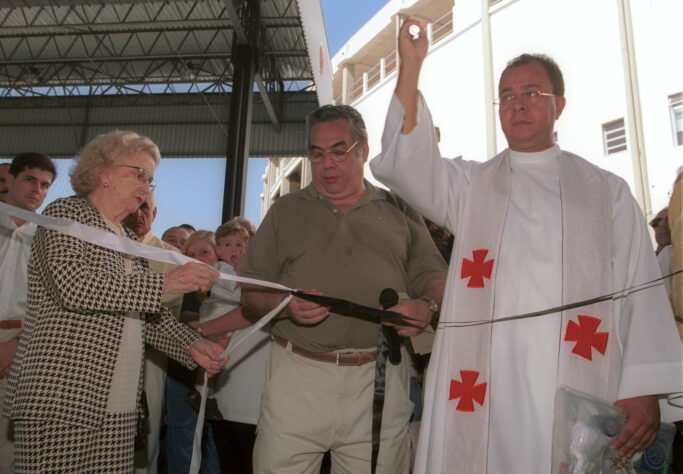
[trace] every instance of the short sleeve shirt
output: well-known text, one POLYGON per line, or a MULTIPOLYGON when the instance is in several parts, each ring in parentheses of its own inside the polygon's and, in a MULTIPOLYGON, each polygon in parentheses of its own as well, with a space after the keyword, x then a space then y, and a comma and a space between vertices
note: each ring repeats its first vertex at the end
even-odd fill
MULTIPOLYGON (((446 265, 431 238, 420 216, 392 193, 375 187, 366 181, 367 193, 346 214, 321 195, 310 185, 300 191, 283 196, 272 206, 249 245, 241 265, 241 275, 279 283, 291 287, 320 290, 324 295, 347 299, 366 306, 379 307, 378 296, 384 288, 391 288, 414 297, 419 296, 430 279, 446 279, 446 265)), ((377 342, 378 323, 355 316, 332 313, 324 321, 312 326, 301 325, 288 318, 278 319, 273 323, 272 333, 308 350, 322 352, 343 349, 361 349, 375 347, 377 342)))

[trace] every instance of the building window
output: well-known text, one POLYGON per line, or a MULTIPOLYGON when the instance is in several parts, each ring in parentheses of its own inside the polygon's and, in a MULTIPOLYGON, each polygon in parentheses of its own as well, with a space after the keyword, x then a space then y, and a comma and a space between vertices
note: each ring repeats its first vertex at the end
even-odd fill
POLYGON ((288 185, 288 191, 289 193, 297 191, 301 189, 301 164, 296 169, 291 172, 287 177, 288 185))
POLYGON ((683 145, 683 93, 679 93, 669 97, 669 106, 671 118, 674 143, 675 146, 679 146, 683 145))
POLYGON ((616 153, 627 149, 625 125, 624 124, 624 118, 603 124, 603 138, 605 153, 606 155, 616 153))

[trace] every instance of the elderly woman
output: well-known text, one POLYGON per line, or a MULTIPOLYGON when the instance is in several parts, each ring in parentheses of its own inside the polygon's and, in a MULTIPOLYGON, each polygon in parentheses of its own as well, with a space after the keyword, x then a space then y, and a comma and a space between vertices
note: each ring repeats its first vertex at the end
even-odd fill
MULTIPOLYGON (((218 273, 207 265, 192 262, 164 275, 151 273, 145 260, 100 247, 61 233, 39 228, 34 237, 28 273, 29 285, 27 316, 12 369, 5 401, 5 414, 15 421, 15 466, 17 472, 130 472, 133 468, 134 443, 139 409, 144 345, 148 343, 190 368, 200 365, 213 375, 226 361, 219 359, 222 348, 175 320, 161 305, 162 294, 209 289, 218 273)), ((72 220, 133 239, 135 235, 120 225, 122 220, 137 209, 154 186, 153 175, 160 158, 158 148, 152 141, 133 132, 116 131, 96 138, 84 148, 70 179, 77 196, 57 200, 47 207, 43 214, 72 220)))

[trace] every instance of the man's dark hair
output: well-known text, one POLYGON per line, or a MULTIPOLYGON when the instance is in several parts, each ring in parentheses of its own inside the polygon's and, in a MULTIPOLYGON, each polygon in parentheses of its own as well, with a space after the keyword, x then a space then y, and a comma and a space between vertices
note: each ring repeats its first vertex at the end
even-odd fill
POLYGON ((17 177, 22 172, 28 169, 37 168, 51 173, 53 177, 52 182, 55 180, 57 173, 53 162, 45 154, 34 152, 26 152, 16 155, 13 159, 10 165, 9 172, 12 176, 17 177))
POLYGON ((367 143, 368 137, 366 127, 363 119, 360 113, 353 107, 346 105, 324 105, 311 113, 306 117, 307 125, 307 148, 311 147, 311 134, 313 127, 317 124, 343 119, 348 121, 351 131, 352 139, 358 142, 358 150, 367 143))
POLYGON ((562 73, 556 62, 548 56, 541 54, 527 54, 525 53, 515 58, 508 62, 500 77, 499 85, 505 75, 510 69, 535 62, 541 64, 545 70, 552 84, 552 93, 558 96, 564 96, 565 88, 562 73))
POLYGON ((196 231, 196 230, 192 225, 185 223, 184 224, 180 224, 178 227, 182 228, 186 230, 191 233, 196 231))

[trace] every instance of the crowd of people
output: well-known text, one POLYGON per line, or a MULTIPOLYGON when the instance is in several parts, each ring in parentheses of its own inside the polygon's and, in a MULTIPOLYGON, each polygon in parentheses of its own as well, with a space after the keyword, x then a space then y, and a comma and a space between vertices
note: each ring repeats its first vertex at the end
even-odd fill
MULTIPOLYGON (((307 117, 307 150, 313 179, 307 187, 277 199, 258 228, 240 216, 208 231, 180 223, 156 237, 151 228, 158 211, 153 192, 160 151, 150 139, 126 130, 97 136, 81 151, 70 179, 76 196, 50 202, 42 214, 87 225, 85 233, 42 226, 8 211, 0 212, 0 402, 0 473, 87 472, 189 472, 204 380, 208 378, 201 472, 330 473, 556 472, 586 453, 558 444, 559 392, 569 389, 614 406, 627 418, 619 433, 610 433, 605 446, 626 461, 656 442, 661 422, 683 419, 670 394, 683 393, 683 274, 683 186, 680 172, 669 205, 650 222, 657 241, 656 257, 643 215, 623 180, 560 148, 553 140, 554 125, 566 105, 562 72, 547 56, 525 54, 510 61, 499 80, 499 117, 509 148, 486 162, 443 159, 429 111, 417 85, 428 42, 418 21, 407 19, 399 32, 400 67, 382 138, 382 152, 369 166, 388 191, 373 185, 363 176, 370 149, 365 124, 360 112, 347 105, 324 105, 307 117), (237 276, 277 283, 298 291, 272 321, 231 351, 252 324, 290 297, 289 292, 235 280, 237 276), (195 259, 182 265, 138 256, 130 240, 195 259), (424 374, 416 338, 436 327, 433 349, 424 374)), ((40 153, 22 153, 0 168, 0 201, 35 215, 57 174, 51 159, 40 153)))

